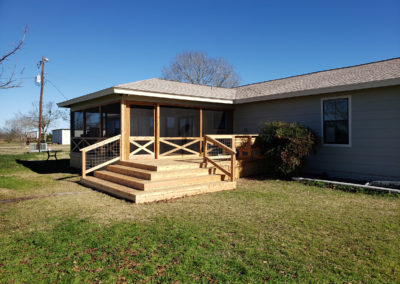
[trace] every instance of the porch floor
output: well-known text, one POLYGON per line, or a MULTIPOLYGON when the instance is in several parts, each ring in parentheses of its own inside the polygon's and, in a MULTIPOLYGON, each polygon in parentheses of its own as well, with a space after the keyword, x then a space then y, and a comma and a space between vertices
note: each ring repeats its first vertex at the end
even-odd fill
POLYGON ((140 203, 171 199, 176 198, 210 192, 233 189, 236 189, 236 182, 227 181, 227 177, 215 171, 215 169, 204 164, 202 158, 187 158, 179 156, 175 158, 162 159, 146 158, 121 161, 115 164, 107 166, 105 170, 95 171, 93 176, 87 176, 82 179, 82 183, 88 186, 121 198, 130 200, 136 203, 140 203))

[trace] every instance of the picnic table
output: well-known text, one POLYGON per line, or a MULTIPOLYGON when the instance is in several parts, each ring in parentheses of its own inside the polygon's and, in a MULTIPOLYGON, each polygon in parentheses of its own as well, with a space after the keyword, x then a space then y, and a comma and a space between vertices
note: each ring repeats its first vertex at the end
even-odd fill
POLYGON ((46 151, 48 156, 47 161, 51 158, 49 157, 54 157, 56 161, 57 159, 57 153, 62 151, 60 150, 50 150, 50 149, 46 151))

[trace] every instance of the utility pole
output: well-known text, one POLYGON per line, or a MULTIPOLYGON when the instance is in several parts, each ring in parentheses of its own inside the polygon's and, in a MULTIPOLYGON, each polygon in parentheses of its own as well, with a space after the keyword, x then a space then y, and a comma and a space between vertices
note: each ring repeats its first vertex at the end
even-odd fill
POLYGON ((41 89, 40 94, 39 113, 39 121, 38 132, 38 136, 37 147, 39 152, 41 151, 41 147, 40 146, 41 142, 41 138, 42 120, 42 108, 43 98, 44 80, 44 62, 48 60, 43 56, 42 55, 41 66, 42 67, 41 74, 41 89))

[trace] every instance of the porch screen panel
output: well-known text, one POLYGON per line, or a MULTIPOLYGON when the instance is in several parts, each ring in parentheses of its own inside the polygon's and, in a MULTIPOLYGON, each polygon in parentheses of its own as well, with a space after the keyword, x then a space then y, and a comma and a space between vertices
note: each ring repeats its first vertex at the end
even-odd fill
POLYGON ((118 103, 114 103, 116 104, 113 104, 102 106, 102 121, 103 125, 102 130, 102 137, 112 137, 121 133, 120 122, 120 104, 118 103))
POLYGON ((76 111, 71 113, 71 136, 74 137, 83 137, 84 129, 83 121, 84 113, 81 111, 76 111))
POLYGON ((210 134, 232 134, 233 130, 233 122, 232 111, 228 110, 203 110, 203 130, 202 128, 203 135, 210 134))
POLYGON ((97 108, 93 108, 86 110, 86 131, 85 136, 88 137, 100 137, 100 114, 98 106, 97 108))
POLYGON ((154 118, 153 107, 141 106, 130 106, 130 136, 154 136, 154 118))
MULTIPOLYGON (((136 106, 130 105, 130 136, 138 137, 143 136, 149 136, 154 137, 154 110, 152 106, 136 106)), ((130 144, 130 152, 136 151, 138 148, 137 146, 130 144)), ((149 153, 143 150, 137 152, 136 155, 148 155, 149 153)), ((149 140, 145 140, 143 141, 137 141, 135 142, 141 145, 145 145, 149 140)), ((154 152, 154 144, 152 144, 146 148, 152 152, 154 152)))
MULTIPOLYGON (((174 107, 160 106, 160 137, 199 137, 200 133, 200 109, 188 108, 174 107)), ((160 144, 160 152, 163 153, 173 149, 173 147, 165 144, 160 144)), ((169 140, 178 145, 184 145, 192 140, 169 140)), ((189 148, 195 151, 199 151, 199 142, 189 146, 189 148)), ((177 151, 173 154, 188 154, 187 152, 183 151, 177 151)))
POLYGON ((163 105, 160 109, 160 137, 199 137, 199 113, 200 115, 199 109, 186 108, 172 107, 163 107, 163 105))

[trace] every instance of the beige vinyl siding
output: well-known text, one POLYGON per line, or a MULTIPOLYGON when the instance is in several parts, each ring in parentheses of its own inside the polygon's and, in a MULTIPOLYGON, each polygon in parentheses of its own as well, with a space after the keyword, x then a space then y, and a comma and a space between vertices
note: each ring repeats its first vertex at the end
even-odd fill
POLYGON ((337 93, 304 97, 268 101, 236 105, 234 117, 234 132, 239 133, 247 132, 252 133, 259 131, 260 122, 268 120, 279 120, 289 122, 299 122, 308 126, 321 135, 321 99, 342 96, 351 96, 351 147, 321 146, 318 150, 316 155, 312 155, 307 161, 306 172, 319 174, 327 173, 329 177, 337 177, 369 181, 381 179, 390 180, 400 180, 400 86, 395 86, 337 93))

